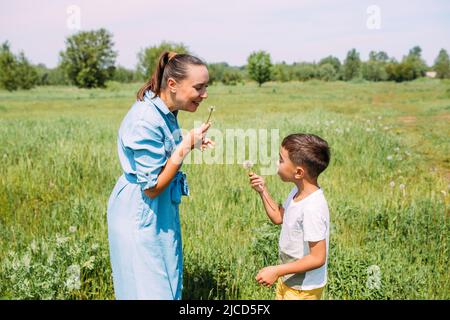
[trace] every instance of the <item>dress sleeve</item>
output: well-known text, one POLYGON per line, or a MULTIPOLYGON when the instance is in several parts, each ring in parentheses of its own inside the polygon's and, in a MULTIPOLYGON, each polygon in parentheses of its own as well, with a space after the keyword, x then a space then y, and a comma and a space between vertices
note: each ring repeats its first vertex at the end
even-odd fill
POLYGON ((136 172, 137 181, 142 190, 148 189, 154 187, 157 183, 158 176, 167 161, 167 158, 164 146, 164 138, 163 133, 158 124, 140 120, 134 127, 128 147, 132 149, 136 172))

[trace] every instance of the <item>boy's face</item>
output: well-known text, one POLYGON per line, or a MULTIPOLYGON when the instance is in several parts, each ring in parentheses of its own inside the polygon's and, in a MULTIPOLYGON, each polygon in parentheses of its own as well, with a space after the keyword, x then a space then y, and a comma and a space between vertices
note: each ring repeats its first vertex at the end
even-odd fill
POLYGON ((296 165, 289 159, 289 155, 287 150, 283 147, 281 147, 279 152, 278 169, 277 173, 283 181, 288 182, 295 182, 296 180, 303 179, 305 175, 305 171, 303 167, 296 165))

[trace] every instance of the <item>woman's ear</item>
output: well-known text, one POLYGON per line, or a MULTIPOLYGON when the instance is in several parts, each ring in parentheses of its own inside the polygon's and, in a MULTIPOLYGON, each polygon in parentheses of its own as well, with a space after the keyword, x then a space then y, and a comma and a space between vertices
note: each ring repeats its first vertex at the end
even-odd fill
POLYGON ((172 93, 176 93, 177 89, 177 83, 175 79, 171 78, 170 77, 167 81, 167 86, 170 92, 172 93))

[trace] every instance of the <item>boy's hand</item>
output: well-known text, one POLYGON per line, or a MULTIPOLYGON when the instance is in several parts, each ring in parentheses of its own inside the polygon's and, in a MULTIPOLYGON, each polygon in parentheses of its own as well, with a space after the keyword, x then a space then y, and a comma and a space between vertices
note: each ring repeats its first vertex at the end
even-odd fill
POLYGON ((269 266, 260 270, 255 279, 259 282, 259 284, 269 287, 275 283, 279 277, 276 266, 269 266))
POLYGON ((264 191, 265 187, 265 183, 264 179, 260 176, 256 175, 255 173, 251 172, 250 174, 249 172, 250 182, 250 183, 253 189, 259 193, 261 193, 264 191))

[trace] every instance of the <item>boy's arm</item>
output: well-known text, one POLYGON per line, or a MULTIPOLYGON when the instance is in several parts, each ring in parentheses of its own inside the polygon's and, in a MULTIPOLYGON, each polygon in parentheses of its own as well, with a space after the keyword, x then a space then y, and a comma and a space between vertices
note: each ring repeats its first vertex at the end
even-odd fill
POLYGON ((281 224, 283 220, 284 208, 278 205, 272 198, 268 192, 263 178, 253 173, 250 173, 250 182, 252 186, 259 194, 263 202, 266 213, 270 220, 275 224, 281 224))
POLYGON ((258 192, 263 202, 265 210, 269 218, 273 223, 278 225, 282 223, 283 219, 284 212, 284 208, 275 202, 272 198, 268 192, 266 187, 264 187, 262 192, 258 192))
POLYGON ((273 266, 266 267, 260 270, 256 277, 256 281, 263 285, 270 286, 280 277, 287 274, 298 273, 302 273, 319 268, 325 264, 326 260, 326 239, 315 242, 309 242, 310 254, 307 255, 295 261, 289 263, 273 266))
POLYGON ((321 267, 325 264, 326 260, 326 239, 315 242, 309 242, 310 253, 302 258, 292 262, 276 266, 277 270, 277 273, 281 276, 288 274, 297 273, 304 273, 321 267))

